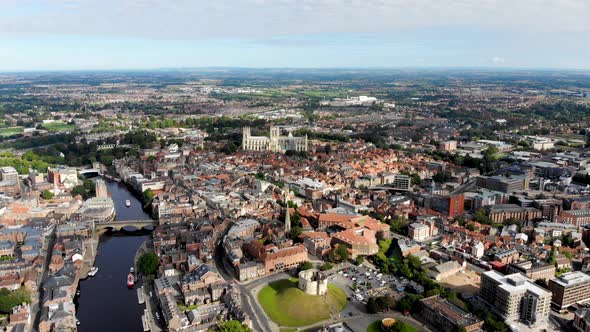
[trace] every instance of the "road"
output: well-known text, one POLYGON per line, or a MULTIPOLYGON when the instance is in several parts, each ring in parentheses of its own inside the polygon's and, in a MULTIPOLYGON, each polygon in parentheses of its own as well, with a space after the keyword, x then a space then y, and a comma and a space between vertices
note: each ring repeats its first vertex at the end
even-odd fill
POLYGON ((242 305, 242 307, 251 319, 253 324, 253 329, 256 331, 277 331, 276 326, 273 330, 265 314, 257 303, 257 301, 252 295, 249 290, 237 281, 233 274, 233 271, 226 266, 226 261, 224 258, 224 250, 222 246, 222 240, 231 226, 230 224, 218 238, 214 254, 214 260, 218 272, 226 281, 235 283, 239 289, 242 305))
MULTIPOLYGON (((48 275, 50 260, 51 262, 52 250, 54 245, 55 237, 54 228, 51 233, 46 239, 47 247, 42 249, 46 253, 41 282, 42 283, 45 281, 48 275)), ((42 302, 44 295, 44 291, 41 283, 39 286, 38 297, 31 307, 31 317, 33 317, 34 323, 31 329, 38 327, 40 322, 41 316, 40 306, 42 302)))

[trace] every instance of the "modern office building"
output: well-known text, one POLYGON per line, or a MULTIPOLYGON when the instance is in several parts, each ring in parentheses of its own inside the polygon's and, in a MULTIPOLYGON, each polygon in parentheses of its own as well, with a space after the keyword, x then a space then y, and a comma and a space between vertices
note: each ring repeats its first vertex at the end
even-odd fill
POLYGON ((553 295, 552 298, 552 306, 557 310, 563 310, 572 305, 578 303, 582 303, 590 301, 590 277, 588 274, 578 271, 566 273, 556 278, 550 280, 548 286, 553 295))
POLYGON ((445 214, 449 218, 453 218, 464 213, 464 194, 455 194, 453 195, 442 196, 440 195, 433 195, 431 201, 431 208, 436 211, 445 214))
POLYGON ((408 191, 411 187, 411 179, 408 175, 402 174, 395 174, 393 181, 391 184, 394 189, 408 191))
POLYGON ((551 293, 530 281, 531 280, 518 273, 507 275, 503 275, 495 271, 488 271, 482 274, 481 279, 480 297, 484 302, 490 306, 491 310, 504 319, 507 323, 516 322, 522 323, 532 328, 539 328, 546 325, 549 313, 551 300, 551 293))
POLYGON ((512 176, 508 177, 502 176, 479 176, 476 180, 477 186, 491 190, 496 191, 507 193, 517 191, 528 190, 528 180, 527 176, 512 176))

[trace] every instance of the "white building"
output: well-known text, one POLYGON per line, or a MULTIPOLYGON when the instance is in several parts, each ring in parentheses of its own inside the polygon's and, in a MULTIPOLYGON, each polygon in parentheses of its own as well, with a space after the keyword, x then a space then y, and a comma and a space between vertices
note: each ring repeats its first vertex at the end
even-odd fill
POLYGON ((7 181, 12 180, 17 181, 18 179, 18 173, 14 167, 10 166, 0 167, 0 173, 2 182, 3 181, 7 181))
POLYGON ((534 150, 540 150, 538 151, 553 149, 554 147, 554 141, 551 139, 546 137, 534 136, 526 136, 526 139, 534 150))
POLYGON ((413 223, 409 225, 408 229, 409 233, 409 237, 414 240, 419 242, 427 240, 430 236, 430 227, 424 224, 420 223, 413 223))
POLYGON ((482 242, 478 242, 478 243, 474 245, 471 249, 471 255, 479 259, 480 258, 484 256, 485 251, 484 246, 482 242))
POLYGON ((510 325, 514 323, 518 324, 521 323, 527 325, 532 331, 543 330, 546 326, 550 309, 552 293, 542 288, 535 284, 529 279, 519 273, 504 275, 494 271, 488 271, 482 274, 481 279, 480 297, 486 303, 490 305, 491 309, 499 315, 510 325))

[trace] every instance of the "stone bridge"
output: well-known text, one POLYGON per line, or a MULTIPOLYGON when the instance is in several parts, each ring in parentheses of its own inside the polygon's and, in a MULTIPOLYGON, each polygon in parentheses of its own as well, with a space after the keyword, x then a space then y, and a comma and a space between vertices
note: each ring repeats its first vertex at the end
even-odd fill
POLYGON ((101 175, 101 171, 98 169, 82 169, 84 170, 79 170, 79 174, 83 176, 92 175, 96 174, 97 175, 101 175))
POLYGON ((157 220, 147 219, 149 220, 122 220, 103 223, 95 223, 95 230, 98 231, 108 229, 115 231, 119 231, 126 227, 132 227, 139 230, 147 226, 151 226, 155 227, 159 225, 159 221, 157 220))

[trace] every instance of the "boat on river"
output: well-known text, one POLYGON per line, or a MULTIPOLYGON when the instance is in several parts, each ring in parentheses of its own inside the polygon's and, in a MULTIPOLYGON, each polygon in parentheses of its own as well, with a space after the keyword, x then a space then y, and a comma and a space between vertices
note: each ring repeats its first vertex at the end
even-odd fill
POLYGON ((92 277, 95 276, 98 271, 98 268, 96 267, 92 267, 88 273, 88 276, 92 277))
POLYGON ((130 200, 126 200, 125 203, 126 206, 129 207, 131 206, 131 201, 130 200))
POLYGON ((135 283, 135 278, 133 274, 134 273, 129 273, 127 277, 127 287, 129 288, 133 288, 135 283))

